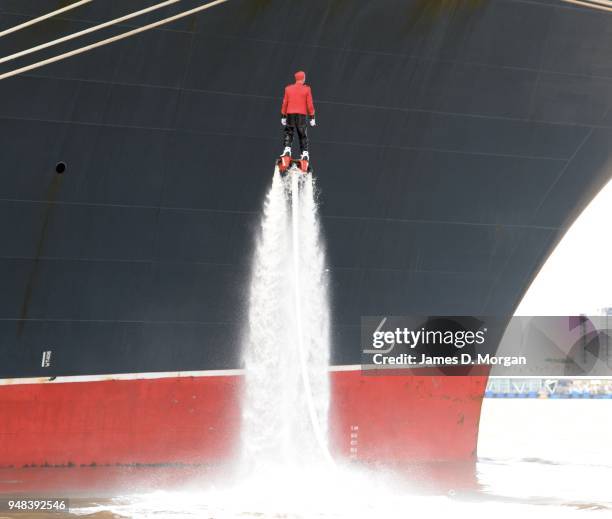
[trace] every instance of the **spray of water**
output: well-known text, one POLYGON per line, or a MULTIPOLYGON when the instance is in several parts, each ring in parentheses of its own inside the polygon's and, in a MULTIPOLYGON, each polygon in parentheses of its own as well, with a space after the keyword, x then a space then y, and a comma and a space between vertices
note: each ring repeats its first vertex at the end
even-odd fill
POLYGON ((319 463, 323 458, 329 461, 327 442, 327 418, 329 402, 328 366, 329 362, 329 313, 324 250, 320 236, 314 182, 311 176, 297 180, 299 173, 293 172, 283 180, 276 172, 265 202, 260 231, 253 262, 249 299, 248 330, 245 346, 245 394, 243 408, 243 459, 247 465, 262 470, 262 466, 302 467, 319 463))
POLYGON ((303 180, 299 173, 294 173, 291 180, 292 234, 294 320, 294 333, 299 359, 304 398, 317 445, 326 462, 334 466, 327 445, 328 377, 327 367, 329 360, 329 308, 325 270, 324 250, 319 238, 319 230, 317 208, 314 197, 313 180, 311 176, 303 180))

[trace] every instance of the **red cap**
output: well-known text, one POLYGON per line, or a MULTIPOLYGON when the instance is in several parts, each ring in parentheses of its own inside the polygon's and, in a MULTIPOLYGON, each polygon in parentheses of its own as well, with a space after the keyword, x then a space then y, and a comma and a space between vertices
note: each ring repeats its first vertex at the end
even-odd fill
POLYGON ((299 71, 295 73, 295 78, 296 82, 301 82, 305 81, 305 79, 306 75, 304 71, 299 71))

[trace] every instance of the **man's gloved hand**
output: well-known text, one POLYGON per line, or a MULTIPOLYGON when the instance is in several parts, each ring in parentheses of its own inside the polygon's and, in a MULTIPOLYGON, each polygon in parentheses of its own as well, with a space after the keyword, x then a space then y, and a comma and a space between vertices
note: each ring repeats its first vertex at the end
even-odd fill
POLYGON ((281 120, 281 124, 282 126, 286 126, 287 122, 287 121, 286 117, 282 117, 281 120))
POLYGON ((315 118, 311 118, 310 121, 310 125, 311 127, 315 127, 316 126, 316 122, 315 118))

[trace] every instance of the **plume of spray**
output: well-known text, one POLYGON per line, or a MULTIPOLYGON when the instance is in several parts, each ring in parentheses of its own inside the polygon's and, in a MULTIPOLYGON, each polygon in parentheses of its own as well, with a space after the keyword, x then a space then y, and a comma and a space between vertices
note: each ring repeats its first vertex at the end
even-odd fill
POLYGON ((309 416, 313 434, 320 453, 328 464, 334 466, 329 452, 327 438, 327 420, 329 404, 329 379, 328 375, 329 355, 329 303, 324 248, 321 242, 313 179, 311 175, 303 179, 295 173, 291 179, 293 285, 294 295, 294 335, 298 353, 304 399, 309 416))
POLYGON ((295 173, 283 179, 276 172, 264 205, 260 231, 253 260, 249 299, 248 327, 244 350, 245 382, 242 440, 244 466, 259 470, 276 470, 312 466, 329 459, 327 440, 327 419, 329 404, 329 307, 324 248, 321 241, 314 182, 310 175, 299 181, 295 173))

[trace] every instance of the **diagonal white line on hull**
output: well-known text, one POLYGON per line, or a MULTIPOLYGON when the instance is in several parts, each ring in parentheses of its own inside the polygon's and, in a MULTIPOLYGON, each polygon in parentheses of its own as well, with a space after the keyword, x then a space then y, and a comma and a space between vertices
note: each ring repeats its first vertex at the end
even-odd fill
POLYGON ((85 4, 92 2, 94 0, 81 0, 63 8, 50 12, 38 17, 23 23, 0 32, 0 37, 13 33, 45 20, 62 13, 68 11, 85 4))
POLYGON ((39 68, 68 58, 109 44, 155 28, 172 22, 208 9, 226 2, 230 0, 215 0, 200 6, 177 14, 146 25, 91 44, 23 67, 10 71, 0 75, 0 80, 15 76, 25 72, 39 68))
POLYGON ((4 63, 9 61, 62 43, 97 31, 117 24, 178 2, 182 0, 168 0, 146 8, 120 17, 62 37, 10 55, 0 58, 0 63, 4 63))

